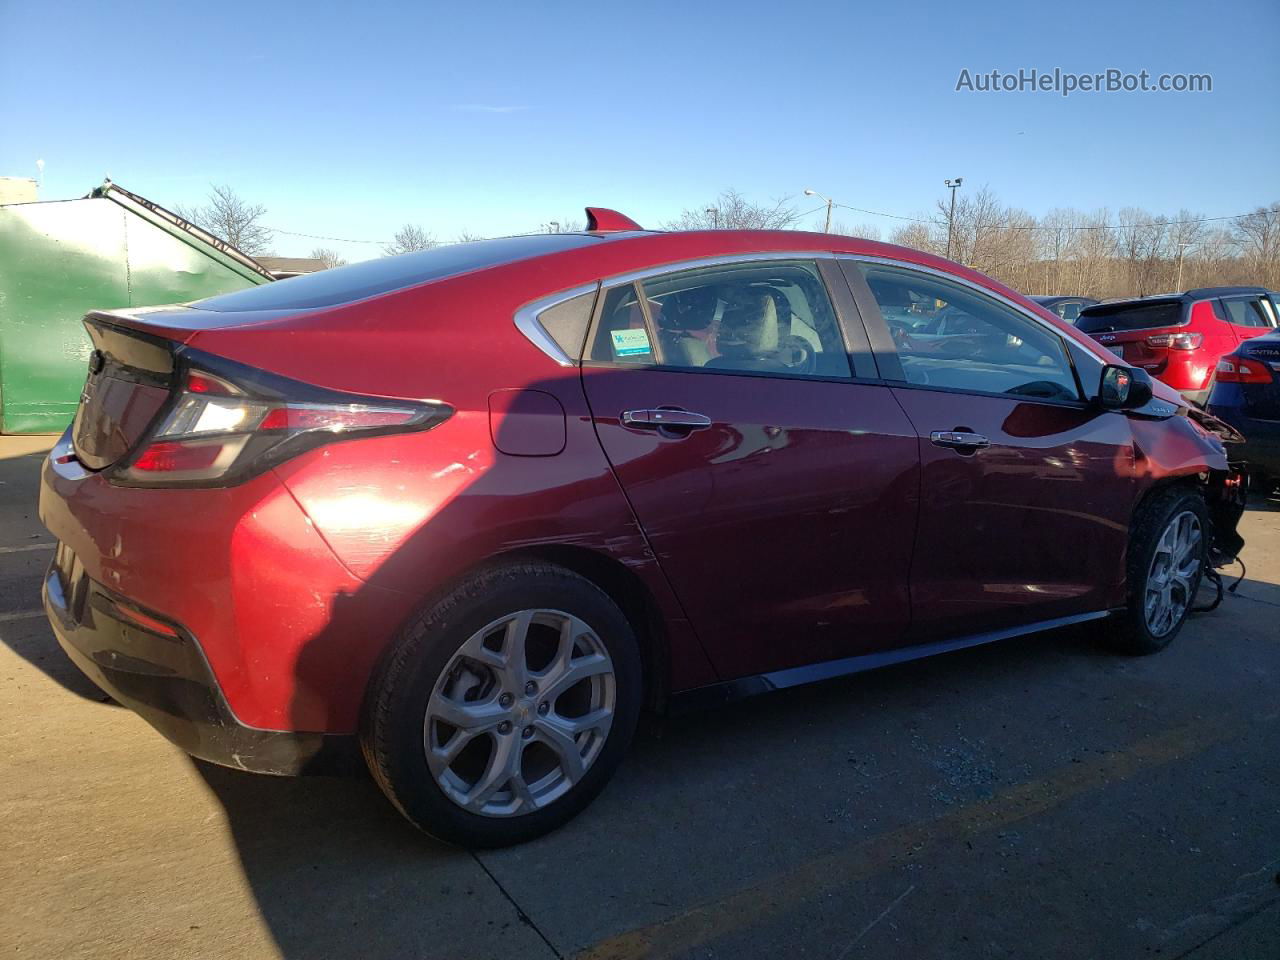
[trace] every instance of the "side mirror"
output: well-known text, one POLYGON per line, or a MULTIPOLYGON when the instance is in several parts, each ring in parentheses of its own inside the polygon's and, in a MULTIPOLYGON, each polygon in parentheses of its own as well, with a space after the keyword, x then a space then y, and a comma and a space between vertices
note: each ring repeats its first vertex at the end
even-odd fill
POLYGON ((1145 406, 1154 397, 1149 375, 1144 370, 1118 365, 1108 365, 1103 368, 1098 391, 1098 403, 1106 409, 1121 410, 1135 409, 1145 406))

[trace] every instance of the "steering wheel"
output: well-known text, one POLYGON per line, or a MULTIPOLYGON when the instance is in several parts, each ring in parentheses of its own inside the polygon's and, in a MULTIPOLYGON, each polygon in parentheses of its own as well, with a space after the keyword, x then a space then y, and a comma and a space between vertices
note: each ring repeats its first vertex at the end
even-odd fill
POLYGON ((783 339, 775 355, 780 362, 785 366, 788 372, 807 374, 813 373, 816 366, 816 353, 810 343, 802 337, 795 335, 790 335, 783 339))

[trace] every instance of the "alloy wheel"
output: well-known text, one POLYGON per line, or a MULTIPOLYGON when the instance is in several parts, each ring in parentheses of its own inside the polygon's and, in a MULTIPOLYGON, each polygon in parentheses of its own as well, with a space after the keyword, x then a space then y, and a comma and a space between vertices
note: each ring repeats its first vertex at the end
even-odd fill
POLYGON ((607 738, 615 714, 616 684, 613 663, 603 642, 585 622, 567 613, 548 609, 525 609, 495 620, 468 638, 450 660, 429 698, 424 724, 424 744, 428 766, 439 787, 454 802, 470 812, 489 817, 519 816, 549 805, 579 782, 599 755, 607 738))
POLYGON ((1144 605, 1146 624, 1152 636, 1159 638, 1169 634, 1179 623, 1191 603, 1203 560, 1201 521, 1193 511, 1185 510, 1171 518, 1160 537, 1148 572, 1144 605))

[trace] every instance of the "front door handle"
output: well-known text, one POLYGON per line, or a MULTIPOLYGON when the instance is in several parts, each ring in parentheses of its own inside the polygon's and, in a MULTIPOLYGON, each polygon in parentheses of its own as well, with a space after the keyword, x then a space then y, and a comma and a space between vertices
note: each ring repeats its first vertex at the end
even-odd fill
POLYGON ((972 451, 991 445, 988 438, 973 432, 965 430, 952 430, 950 431, 933 431, 930 435, 931 442, 938 446, 968 451, 972 451))
POLYGON ((620 418, 622 425, 633 428, 660 430, 666 428, 671 428, 681 431, 705 429, 712 426, 711 418, 704 415, 683 410, 666 408, 628 410, 621 413, 620 418))

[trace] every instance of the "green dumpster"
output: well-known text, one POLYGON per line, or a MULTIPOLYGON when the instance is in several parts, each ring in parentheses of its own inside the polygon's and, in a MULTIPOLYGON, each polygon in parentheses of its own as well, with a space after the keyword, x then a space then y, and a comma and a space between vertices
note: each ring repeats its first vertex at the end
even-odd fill
POLYGON ((35 202, 0 206, 0 434, 61 432, 72 419, 83 385, 90 343, 80 320, 90 310, 188 301, 272 281, 271 275, 247 255, 157 205, 108 181, 85 198, 67 201, 35 202))

